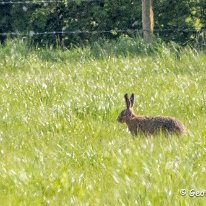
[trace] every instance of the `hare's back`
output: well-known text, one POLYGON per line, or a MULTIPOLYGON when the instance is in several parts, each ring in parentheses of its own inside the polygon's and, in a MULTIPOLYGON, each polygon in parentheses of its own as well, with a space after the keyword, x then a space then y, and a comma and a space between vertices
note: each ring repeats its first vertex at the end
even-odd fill
POLYGON ((138 125, 143 132, 153 134, 161 131, 165 132, 170 133, 182 134, 184 131, 184 127, 182 123, 174 118, 170 117, 154 116, 156 117, 138 117, 137 119, 138 125))

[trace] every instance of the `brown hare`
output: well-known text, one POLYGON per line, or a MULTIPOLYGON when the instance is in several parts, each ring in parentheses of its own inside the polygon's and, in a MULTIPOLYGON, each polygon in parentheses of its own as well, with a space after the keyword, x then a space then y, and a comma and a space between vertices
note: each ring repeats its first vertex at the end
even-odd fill
POLYGON ((171 134, 182 135, 185 131, 184 125, 179 121, 174 118, 170 117, 156 116, 152 117, 146 116, 138 116, 133 112, 134 98, 134 94, 131 95, 130 99, 129 99, 127 94, 125 94, 126 109, 121 112, 117 118, 118 122, 127 124, 128 128, 132 135, 142 134, 147 135, 152 135, 159 134, 162 132, 164 134, 171 134))

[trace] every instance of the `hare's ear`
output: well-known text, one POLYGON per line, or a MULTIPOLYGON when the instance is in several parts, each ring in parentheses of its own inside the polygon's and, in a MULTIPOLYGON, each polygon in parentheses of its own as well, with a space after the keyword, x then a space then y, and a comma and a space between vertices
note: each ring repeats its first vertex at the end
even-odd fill
POLYGON ((134 95, 133 92, 130 98, 130 107, 132 108, 134 104, 134 95))
POLYGON ((127 109, 131 108, 130 107, 130 102, 128 96, 128 94, 125 94, 124 96, 127 109))

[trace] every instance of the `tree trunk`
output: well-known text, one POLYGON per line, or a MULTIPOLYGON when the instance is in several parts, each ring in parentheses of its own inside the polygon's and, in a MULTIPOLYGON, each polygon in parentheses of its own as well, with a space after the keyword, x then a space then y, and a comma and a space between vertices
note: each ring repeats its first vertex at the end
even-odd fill
POLYGON ((143 32, 143 36, 145 41, 147 42, 151 42, 152 40, 153 31, 154 25, 154 21, 153 8, 152 6, 153 0, 142 0, 142 16, 143 32))

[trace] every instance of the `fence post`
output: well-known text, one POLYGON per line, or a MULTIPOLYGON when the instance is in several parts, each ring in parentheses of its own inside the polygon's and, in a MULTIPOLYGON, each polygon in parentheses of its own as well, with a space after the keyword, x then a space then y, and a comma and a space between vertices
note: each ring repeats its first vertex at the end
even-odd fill
POLYGON ((154 26, 154 22, 153 5, 152 7, 153 0, 142 0, 142 18, 143 32, 143 36, 145 41, 148 42, 148 43, 152 41, 152 38, 154 26))

